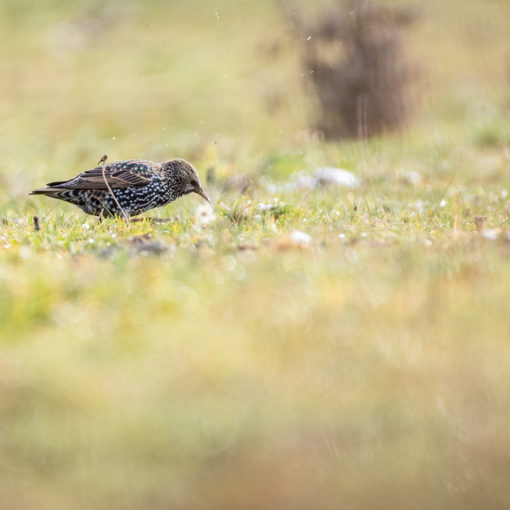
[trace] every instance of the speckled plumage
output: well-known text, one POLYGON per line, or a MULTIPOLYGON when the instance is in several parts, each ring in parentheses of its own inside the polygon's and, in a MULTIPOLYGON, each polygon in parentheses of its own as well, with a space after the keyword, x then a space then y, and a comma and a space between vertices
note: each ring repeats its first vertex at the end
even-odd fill
POLYGON ((69 180, 49 183, 46 188, 34 190, 29 194, 40 194, 59 199, 73 204, 81 208, 85 213, 100 216, 123 215, 108 188, 114 193, 115 197, 126 214, 134 216, 154 208, 166 205, 184 195, 194 192, 209 201, 208 197, 200 184, 197 172, 189 162, 181 159, 174 159, 163 163, 138 160, 120 161, 105 165, 104 169, 100 166, 84 172, 69 180))

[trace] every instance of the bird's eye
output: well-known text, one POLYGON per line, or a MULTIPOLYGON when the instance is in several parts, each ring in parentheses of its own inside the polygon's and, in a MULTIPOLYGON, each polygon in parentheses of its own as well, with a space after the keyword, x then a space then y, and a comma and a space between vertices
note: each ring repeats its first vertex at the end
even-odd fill
POLYGON ((198 182, 196 180, 192 180, 191 183, 192 186, 194 187, 198 187, 198 182))

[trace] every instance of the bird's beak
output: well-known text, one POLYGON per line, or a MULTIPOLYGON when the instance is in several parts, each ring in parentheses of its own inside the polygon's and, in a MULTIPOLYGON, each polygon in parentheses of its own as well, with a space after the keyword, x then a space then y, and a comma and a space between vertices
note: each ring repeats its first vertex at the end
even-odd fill
POLYGON ((198 188, 197 188, 193 191, 196 193, 206 200, 207 202, 211 203, 211 201, 207 193, 200 187, 198 188))

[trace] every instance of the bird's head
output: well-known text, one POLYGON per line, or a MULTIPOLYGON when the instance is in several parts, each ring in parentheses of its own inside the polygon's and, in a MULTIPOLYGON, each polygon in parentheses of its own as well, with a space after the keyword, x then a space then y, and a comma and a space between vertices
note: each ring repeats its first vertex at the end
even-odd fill
POLYGON ((172 188, 179 196, 191 193, 196 193, 209 202, 210 202, 210 198, 201 185, 199 179, 196 169, 188 161, 181 159, 174 159, 163 163, 162 168, 166 178, 172 188))

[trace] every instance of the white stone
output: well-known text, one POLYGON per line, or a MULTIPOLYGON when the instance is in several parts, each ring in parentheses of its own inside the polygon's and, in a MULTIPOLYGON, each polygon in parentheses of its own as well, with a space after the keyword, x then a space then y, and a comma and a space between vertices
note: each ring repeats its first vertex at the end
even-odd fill
POLYGON ((360 180, 351 172, 344 169, 329 167, 321 167, 316 169, 314 175, 319 182, 323 184, 329 184, 342 186, 350 189, 354 189, 360 187, 360 180))

